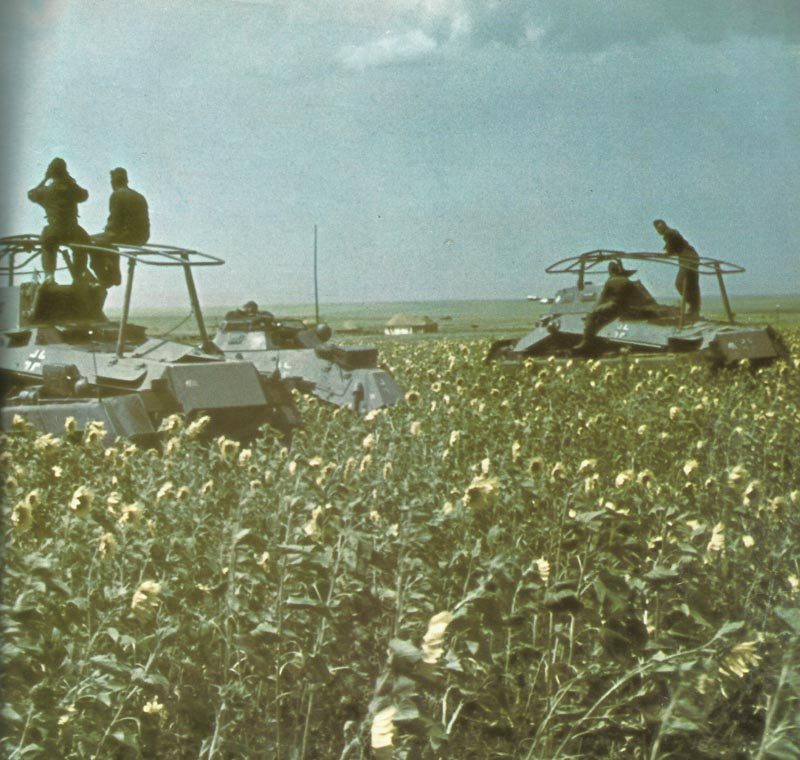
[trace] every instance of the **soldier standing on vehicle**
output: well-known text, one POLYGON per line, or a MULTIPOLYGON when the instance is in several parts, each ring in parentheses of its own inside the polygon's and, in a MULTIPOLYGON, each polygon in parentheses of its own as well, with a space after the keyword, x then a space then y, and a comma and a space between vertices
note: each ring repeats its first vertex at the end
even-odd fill
POLYGON ((700 314, 700 305, 701 301, 698 270, 699 256, 696 251, 677 230, 670 227, 662 219, 657 219, 652 223, 656 230, 663 238, 665 242, 664 251, 666 256, 675 256, 679 258, 680 266, 675 282, 675 287, 687 305, 689 319, 697 319, 700 314))
MULTIPOLYGON (((101 246, 111 246, 115 244, 144 245, 149 239, 150 231, 148 205, 144 196, 128 186, 128 177, 126 169, 118 167, 110 171, 112 191, 109 201, 109 217, 104 231, 92 237, 94 244, 101 246)), ((92 267, 103 287, 121 284, 121 275, 119 263, 119 255, 101 252, 95 252, 92 257, 92 267)))
MULTIPOLYGON (((61 245, 82 244, 90 244, 91 240, 88 234, 78 223, 78 204, 88 200, 88 191, 78 185, 68 172, 65 160, 57 157, 50 162, 43 180, 28 193, 29 200, 43 207, 46 214, 47 224, 41 232, 42 262, 45 283, 54 283, 58 249, 61 245)), ((77 281, 86 276, 87 251, 73 249, 74 258, 72 271, 73 279, 77 281)))
POLYGON ((636 271, 625 269, 620 261, 612 260, 608 265, 609 276, 601 292, 598 303, 594 310, 588 314, 585 320, 583 339, 575 346, 574 351, 581 352, 591 349, 599 330, 618 316, 630 315, 644 310, 655 303, 651 296, 629 279, 636 271))

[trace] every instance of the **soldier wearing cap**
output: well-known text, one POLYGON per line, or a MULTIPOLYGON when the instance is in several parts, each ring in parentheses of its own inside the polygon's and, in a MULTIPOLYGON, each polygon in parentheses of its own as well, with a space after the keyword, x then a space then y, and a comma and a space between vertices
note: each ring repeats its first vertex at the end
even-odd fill
POLYGON ((235 320, 236 319, 251 319, 258 318, 260 322, 266 323, 270 322, 274 319, 274 315, 268 311, 261 311, 256 302, 251 300, 247 302, 240 307, 236 309, 229 311, 225 314, 225 319, 235 320))
POLYGON ((678 256, 680 266, 675 282, 675 287, 687 305, 689 319, 695 319, 699 318, 701 301, 698 270, 699 256, 696 251, 677 230, 670 227, 661 219, 656 219, 652 224, 665 241, 664 256, 678 256))
MULTIPOLYGON (((45 283, 54 283, 58 248, 63 245, 92 243, 89 235, 78 223, 78 204, 88 200, 88 191, 78 185, 69 173, 64 159, 56 157, 50 162, 43 180, 28 193, 29 200, 43 207, 46 214, 47 224, 41 232, 42 262, 45 283)), ((73 249, 74 257, 72 274, 75 280, 83 278, 86 274, 87 252, 73 249)))
MULTIPOLYGON (((148 205, 144 196, 128 186, 127 170, 119 166, 110 171, 112 193, 109 199, 109 217, 103 232, 93 236, 94 245, 111 246, 115 244, 144 245, 149 239, 150 231, 148 205)), ((101 283, 106 287, 120 284, 121 278, 118 254, 98 252, 92 255, 92 267, 101 283)))
POLYGON ((637 270, 628 270, 623 267, 620 261, 612 260, 608 266, 609 276, 601 292, 598 305, 592 312, 587 315, 584 326, 584 333, 582 341, 574 347, 578 352, 591 348, 597 334, 601 328, 619 316, 629 314, 652 305, 654 301, 647 293, 628 278, 637 270))

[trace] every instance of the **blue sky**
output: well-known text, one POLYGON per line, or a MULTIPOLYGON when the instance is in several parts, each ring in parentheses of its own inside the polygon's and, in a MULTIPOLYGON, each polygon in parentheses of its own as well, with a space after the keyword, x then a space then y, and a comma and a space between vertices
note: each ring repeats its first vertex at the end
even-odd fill
MULTIPOLYGON (((517 298, 562 284, 542 272, 551 261, 596 248, 660 250, 651 220, 663 216, 704 254, 742 263, 749 273, 730 280, 732 293, 800 293, 800 4, 794 0, 551 1, 539 0, 124 0, 7 0, 2 9, 3 233, 36 232, 43 225, 41 210, 25 198, 55 154, 64 157, 77 180, 91 192, 80 218, 90 233, 102 230, 107 212, 108 169, 121 164, 150 203, 153 241, 198 248, 227 259, 225 270, 205 270, 197 276, 202 297, 212 305, 255 299, 266 304, 310 300, 313 225, 319 226, 320 294, 327 302, 469 298, 517 298)), ((142 275, 144 304, 168 304, 180 280, 159 272, 142 275)), ((660 292, 671 292, 663 274, 648 283, 660 292)))

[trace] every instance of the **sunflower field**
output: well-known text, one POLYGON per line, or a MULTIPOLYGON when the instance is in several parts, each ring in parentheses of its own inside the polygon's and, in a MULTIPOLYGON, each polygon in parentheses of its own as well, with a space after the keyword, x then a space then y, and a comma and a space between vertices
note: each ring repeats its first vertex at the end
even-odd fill
MULTIPOLYGON (((610 366, 594 360, 504 372, 483 363, 487 340, 386 342, 382 355, 408 393, 404 404, 362 417, 298 396, 304 425, 287 448, 268 431, 251 444, 203 437, 204 421, 166 420, 160 450, 143 450, 123 441, 103 449, 101 429, 66 430, 62 437, 37 434, 19 420, 3 439, 3 728, 0 751, 7 758, 273 758, 280 760, 387 758, 797 758, 800 754, 800 378, 797 360, 753 373, 744 367, 715 374, 692 364, 654 367, 628 359, 610 366)), ((800 332, 787 332, 793 357, 800 356, 800 332)))

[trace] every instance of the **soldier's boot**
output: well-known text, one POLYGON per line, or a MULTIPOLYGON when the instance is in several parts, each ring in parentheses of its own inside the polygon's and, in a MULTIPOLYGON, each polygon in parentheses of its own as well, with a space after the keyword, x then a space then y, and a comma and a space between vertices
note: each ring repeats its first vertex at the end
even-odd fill
POLYGON ((596 336, 601 326, 599 322, 592 312, 586 318, 583 337, 579 343, 572 350, 578 354, 589 353, 594 349, 596 342, 596 336))
POLYGON ((597 339, 595 330, 586 330, 581 340, 573 349, 574 353, 585 354, 591 353, 597 348, 597 339))
POLYGON ((91 268, 94 274, 95 279, 103 288, 109 288, 114 284, 107 256, 104 254, 94 254, 91 259, 91 268))
POLYGON ((88 261, 88 255, 86 251, 78 249, 72 249, 73 253, 73 263, 72 267, 73 281, 77 283, 87 281, 92 281, 93 279, 88 269, 87 263, 88 261))
POLYGON ((56 255, 56 251, 48 248, 42 251, 42 268, 44 276, 43 280, 44 284, 55 284, 56 255))
POLYGON ((111 259, 108 263, 108 281, 110 285, 115 286, 120 285, 122 281, 120 265, 120 259, 119 255, 114 255, 113 257, 109 255, 109 259, 111 259))

